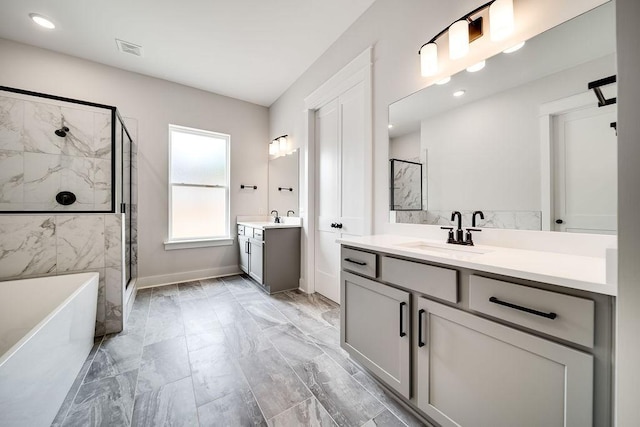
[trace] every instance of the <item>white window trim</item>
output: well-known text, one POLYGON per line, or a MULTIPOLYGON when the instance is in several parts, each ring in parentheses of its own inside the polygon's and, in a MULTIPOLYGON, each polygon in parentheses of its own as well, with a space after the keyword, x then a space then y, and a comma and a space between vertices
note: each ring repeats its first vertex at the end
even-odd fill
POLYGON ((181 240, 165 241, 164 246, 165 250, 189 249, 192 248, 216 247, 219 246, 229 246, 234 244, 235 238, 223 238, 202 239, 194 240, 181 240))
MULTIPOLYGON (((166 250, 197 248, 221 246, 227 246, 234 244, 234 239, 231 235, 230 226, 230 145, 231 135, 223 133, 169 124, 168 129, 168 192, 168 237, 164 244, 166 250), (178 183, 171 182, 172 173, 171 169, 172 159, 172 130, 210 137, 217 137, 225 139, 227 144, 226 157, 226 184, 225 188, 226 204, 226 214, 225 223, 226 235, 197 238, 179 239, 172 239, 172 187, 178 183)), ((208 185, 202 185, 202 187, 212 187, 208 185)))

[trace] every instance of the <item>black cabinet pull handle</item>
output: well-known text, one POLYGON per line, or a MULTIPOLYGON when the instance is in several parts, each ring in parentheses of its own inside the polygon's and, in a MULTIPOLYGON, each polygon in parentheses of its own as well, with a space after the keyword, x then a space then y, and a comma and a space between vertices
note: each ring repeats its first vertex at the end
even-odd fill
POLYGON ((344 261, 345 261, 362 266, 368 265, 366 264, 368 263, 364 262, 353 260, 349 258, 345 258, 344 261))
POLYGON ((400 312, 399 320, 399 327, 400 337, 402 337, 406 336, 406 334, 403 327, 404 321, 404 306, 408 304, 407 303, 403 301, 404 302, 400 302, 399 308, 400 312))
POLYGON ((330 227, 332 228, 336 228, 336 223, 331 223, 330 227))
POLYGON ((341 223, 337 223, 336 226, 336 228, 341 229, 343 228, 343 224, 341 223))
POLYGON ((533 309, 502 301, 497 298, 492 296, 489 299, 490 302, 500 305, 515 309, 522 311, 539 316, 547 318, 552 320, 557 318, 557 314, 553 312, 546 313, 533 309))
POLYGON ((424 309, 420 309, 418 313, 418 319, 419 323, 418 328, 418 346, 420 347, 424 347, 425 343, 422 338, 423 334, 423 315, 424 315, 426 311, 424 309))
POLYGON ((561 219, 557 219, 555 222, 557 223, 555 224, 562 224, 565 222, 561 219))

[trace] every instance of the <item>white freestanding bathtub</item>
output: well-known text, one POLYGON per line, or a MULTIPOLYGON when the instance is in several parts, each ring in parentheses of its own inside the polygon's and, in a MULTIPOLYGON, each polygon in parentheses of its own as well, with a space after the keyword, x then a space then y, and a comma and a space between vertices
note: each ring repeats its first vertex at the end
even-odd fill
POLYGON ((76 274, 0 282, 0 427, 50 426, 90 351, 93 346, 98 287, 98 273, 76 274))

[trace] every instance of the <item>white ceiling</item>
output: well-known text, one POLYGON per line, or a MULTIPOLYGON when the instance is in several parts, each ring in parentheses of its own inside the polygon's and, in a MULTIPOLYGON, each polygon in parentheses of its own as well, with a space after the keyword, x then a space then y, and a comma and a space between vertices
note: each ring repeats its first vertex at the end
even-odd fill
POLYGON ((267 106, 272 104, 375 0, 107 0, 0 0, 0 37, 87 59, 131 71, 176 82, 197 88, 267 106), (142 46, 144 55, 140 57, 122 53, 116 48, 116 38, 142 46), (58 27, 54 30, 46 30, 34 24, 28 16, 29 12, 48 16, 58 27))

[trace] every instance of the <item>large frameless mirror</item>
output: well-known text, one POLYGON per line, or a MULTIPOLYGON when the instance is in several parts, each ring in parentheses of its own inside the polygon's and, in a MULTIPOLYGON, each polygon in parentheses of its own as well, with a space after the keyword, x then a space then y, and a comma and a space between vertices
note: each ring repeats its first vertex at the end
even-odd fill
POLYGON ((462 211, 469 225, 473 211, 482 210, 485 217, 478 225, 484 227, 616 234, 617 154, 615 125, 617 116, 616 103, 600 101, 616 98, 615 3, 609 2, 529 40, 517 51, 497 55, 486 60, 484 68, 475 72, 464 71, 453 76, 447 84, 429 86, 389 106, 389 158, 423 163, 426 176, 422 192, 423 206, 420 212, 392 209, 391 221, 449 225, 452 210, 462 211))

